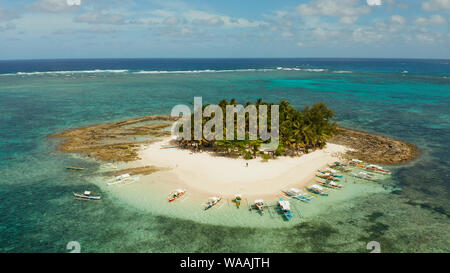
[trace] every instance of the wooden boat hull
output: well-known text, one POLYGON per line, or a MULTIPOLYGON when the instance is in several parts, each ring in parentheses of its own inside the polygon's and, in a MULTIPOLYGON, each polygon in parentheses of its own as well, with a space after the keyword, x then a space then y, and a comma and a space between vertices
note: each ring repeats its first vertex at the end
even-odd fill
POLYGON ((340 181, 340 179, 335 177, 323 175, 316 175, 317 177, 328 180, 337 181, 335 182, 340 181))
POLYGON ((213 207, 218 204, 221 200, 221 199, 222 198, 218 199, 218 201, 214 203, 211 203, 207 204, 207 207, 206 205, 205 210, 207 210, 213 207))
POLYGON ((328 196, 328 194, 326 193, 320 192, 313 189, 307 188, 306 188, 307 190, 315 194, 323 196, 328 196))
POLYGON ((94 195, 89 196, 82 194, 73 193, 74 197, 77 198, 85 200, 99 200, 102 198, 99 196, 92 196, 94 195))
POLYGON ((344 187, 341 185, 330 185, 329 183, 318 181, 315 182, 326 187, 336 189, 341 189, 344 187))
POLYGON ((182 195, 183 197, 185 193, 181 193, 179 196, 170 198, 169 199, 168 201, 171 202, 173 202, 178 199, 182 197, 182 195))

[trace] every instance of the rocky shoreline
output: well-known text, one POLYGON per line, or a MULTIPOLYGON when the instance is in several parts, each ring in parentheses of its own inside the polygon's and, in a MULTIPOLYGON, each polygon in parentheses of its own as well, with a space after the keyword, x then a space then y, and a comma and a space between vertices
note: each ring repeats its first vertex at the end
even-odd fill
POLYGON ((409 143, 379 135, 371 134, 364 132, 343 128, 338 128, 339 132, 336 136, 329 140, 329 142, 346 146, 352 149, 342 156, 346 159, 356 158, 366 162, 378 164, 397 164, 409 162, 419 157, 419 150, 415 144, 409 143))
MULTIPOLYGON (((141 145, 152 143, 170 135, 169 129, 175 119, 167 115, 153 115, 129 120, 96 125, 85 127, 72 129, 62 133, 49 136, 52 138, 64 138, 58 149, 64 152, 81 153, 91 157, 105 161, 120 162, 127 162, 139 160, 138 154, 138 150, 141 145)), ((328 142, 346 146, 352 149, 342 156, 345 159, 357 158, 370 163, 387 164, 399 164, 414 160, 420 155, 416 145, 402 141, 364 132, 343 128, 339 128, 339 133, 328 142)))
POLYGON ((128 162, 138 160, 138 148, 144 144, 149 144, 170 135, 169 129, 174 119, 169 116, 157 115, 153 115, 129 120, 96 125, 85 127, 72 129, 62 133, 49 136, 52 138, 64 138, 58 149, 64 152, 81 153, 91 157, 105 161, 118 162, 116 161, 128 162), (136 139, 140 137, 147 138, 143 140, 136 139))

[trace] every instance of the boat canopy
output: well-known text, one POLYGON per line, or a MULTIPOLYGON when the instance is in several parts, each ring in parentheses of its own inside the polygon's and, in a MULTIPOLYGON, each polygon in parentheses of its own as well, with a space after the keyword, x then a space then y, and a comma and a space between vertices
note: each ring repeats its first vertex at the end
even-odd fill
POLYGON ((334 173, 337 171, 335 170, 330 168, 326 168, 326 170, 330 171, 330 172, 334 173))
POLYGON ((281 200, 280 202, 279 200, 279 203, 282 209, 285 210, 290 210, 290 205, 289 201, 285 200, 281 200))
POLYGON ((316 184, 315 184, 311 186, 311 188, 321 190, 322 190, 324 189, 320 186, 316 184))
POLYGON ((177 189, 176 188, 175 192, 181 193, 185 191, 182 189, 177 189))
POLYGON ((302 192, 298 189, 296 188, 292 188, 288 191, 290 191, 297 194, 301 193, 302 192))
POLYGON ((116 177, 118 179, 122 179, 130 177, 130 174, 128 173, 124 174, 123 174, 116 177))
POLYGON ((260 199, 258 199, 253 202, 258 203, 262 203, 263 205, 264 201, 265 200, 260 199))
POLYGON ((209 199, 212 201, 217 201, 220 199, 217 197, 210 197, 209 199))
POLYGON ((84 191, 85 196, 86 195, 90 195, 92 193, 89 191, 84 191))

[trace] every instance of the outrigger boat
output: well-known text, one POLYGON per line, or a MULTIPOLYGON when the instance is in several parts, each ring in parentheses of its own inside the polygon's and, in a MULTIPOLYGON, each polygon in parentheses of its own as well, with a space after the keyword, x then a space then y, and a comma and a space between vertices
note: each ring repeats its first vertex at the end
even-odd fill
POLYGON ((369 164, 371 165, 367 165, 364 169, 370 171, 383 174, 391 174, 391 171, 383 169, 381 166, 373 165, 375 164, 369 164))
POLYGON ((264 200, 260 199, 258 199, 254 201, 256 209, 262 214, 264 214, 264 207, 265 205, 264 200))
POLYGON ((349 168, 347 168, 347 165, 343 163, 339 162, 335 161, 337 162, 331 163, 333 164, 328 164, 329 167, 342 172, 349 172, 352 170, 349 168))
POLYGON ((220 197, 210 197, 207 203, 206 202, 205 210, 207 210, 214 206, 219 202, 220 202, 222 198, 220 197))
POLYGON ((367 165, 366 163, 361 160, 357 159, 351 159, 353 160, 349 161, 349 165, 356 166, 361 168, 365 168, 367 165))
POLYGON ((307 190, 315 194, 317 194, 323 196, 328 196, 328 192, 327 194, 324 189, 320 186, 316 184, 314 184, 308 187, 306 187, 307 190))
POLYGON ((316 176, 323 179, 327 180, 340 181, 340 179, 331 175, 327 174, 317 174, 316 176))
POLYGON ((338 167, 338 166, 342 167, 346 167, 347 165, 347 164, 337 161, 332 164, 327 164, 331 167, 338 167))
POLYGON ((327 169, 327 171, 324 171, 318 170, 318 172, 324 174, 324 175, 328 175, 336 178, 340 178, 344 177, 342 175, 338 175, 334 172, 336 172, 336 170, 330 171, 332 169, 327 169))
POLYGON ((373 181, 377 180, 376 179, 373 174, 364 172, 362 172, 355 174, 356 173, 352 173, 352 176, 362 179, 373 181))
POLYGON ((331 188, 340 189, 344 188, 344 186, 335 182, 335 181, 328 180, 324 181, 320 181, 316 180, 315 182, 323 186, 331 188))
POLYGON ((334 168, 339 171, 347 173, 351 171, 351 169, 349 168, 347 168, 343 166, 335 166, 332 168, 334 168))
POLYGON ((71 166, 67 166, 66 169, 73 170, 84 170, 84 168, 82 167, 71 166))
POLYGON ((178 189, 174 191, 169 195, 169 197, 168 201, 171 202, 175 201, 177 199, 181 198, 186 192, 187 191, 182 189, 178 189))
POLYGON ((288 190, 283 190, 284 193, 289 196, 296 199, 306 202, 311 202, 311 199, 307 197, 305 193, 302 191, 296 188, 292 188, 288 190))
POLYGON ((241 204, 242 197, 241 194, 235 194, 234 197, 235 198, 231 201, 234 201, 236 204, 237 208, 239 208, 241 204))
POLYGON ((77 198, 88 200, 100 200, 101 198, 101 196, 92 194, 90 191, 84 191, 84 193, 73 193, 74 197, 77 198))
POLYGON ((292 215, 289 201, 285 200, 284 201, 281 197, 279 201, 279 203, 278 201, 281 211, 286 219, 286 220, 290 221, 291 220, 293 216, 292 215))
POLYGON ((127 174, 124 174, 117 176, 109 182, 107 184, 108 186, 118 184, 123 182, 128 181, 133 179, 130 174, 126 173, 127 174))

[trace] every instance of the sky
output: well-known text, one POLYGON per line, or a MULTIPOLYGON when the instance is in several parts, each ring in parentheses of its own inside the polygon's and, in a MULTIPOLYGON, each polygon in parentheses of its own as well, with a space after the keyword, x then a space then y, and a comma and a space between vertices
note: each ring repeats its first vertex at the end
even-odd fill
POLYGON ((189 1, 165 0, 0 0, 0 59, 100 58, 212 58, 216 57, 231 58, 249 57, 253 58, 302 57, 375 58, 435 58, 450 59, 450 0, 277 0, 195 0, 189 1))

